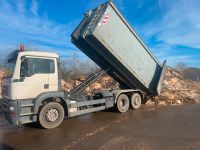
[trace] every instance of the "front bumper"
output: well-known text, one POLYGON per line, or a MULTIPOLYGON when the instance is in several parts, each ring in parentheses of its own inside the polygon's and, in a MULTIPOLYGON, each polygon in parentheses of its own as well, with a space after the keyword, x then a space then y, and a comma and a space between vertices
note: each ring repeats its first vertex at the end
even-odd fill
POLYGON ((3 99, 2 101, 1 99, 0 106, 3 112, 3 115, 8 122, 15 125, 19 124, 18 119, 18 102, 14 100, 3 99))
POLYGON ((34 122, 38 121, 37 120, 37 113, 34 113, 33 111, 34 103, 34 99, 26 100, 14 100, 4 99, 3 101, 2 99, 0 106, 1 104, 1 108, 3 111, 3 115, 9 123, 16 125, 20 124, 24 124, 34 122))

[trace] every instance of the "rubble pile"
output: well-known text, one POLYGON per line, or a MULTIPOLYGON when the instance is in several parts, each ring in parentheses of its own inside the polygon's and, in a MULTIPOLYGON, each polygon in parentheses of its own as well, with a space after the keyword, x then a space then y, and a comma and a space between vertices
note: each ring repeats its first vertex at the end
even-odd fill
POLYGON ((0 68, 0 83, 2 80, 3 76, 3 72, 0 68))
POLYGON ((172 68, 168 68, 166 72, 165 79, 163 83, 163 88, 162 92, 160 96, 155 98, 154 101, 158 103, 174 104, 191 103, 196 103, 200 101, 200 82, 196 82, 191 80, 185 80, 181 72, 177 71, 177 70, 172 68))
POLYGON ((78 80, 70 80, 66 81, 62 79, 61 82, 61 86, 63 91, 67 91, 68 92, 76 86, 80 84, 81 82, 78 80))
MULTIPOLYGON (((163 89, 161 95, 158 97, 150 98, 147 104, 152 103, 152 102, 158 104, 173 104, 192 103, 198 103, 200 100, 200 82, 196 82, 191 80, 187 80, 183 77, 182 73, 172 68, 168 68, 166 72, 165 78, 163 84, 163 89)), ((85 91, 90 92, 95 90, 99 90, 111 88, 117 88, 119 87, 118 83, 114 81, 111 77, 110 77, 106 75, 99 79, 94 83, 87 87, 85 91)), ((65 82, 66 81, 62 80, 62 84, 63 90, 68 91, 69 91, 79 84, 84 81, 83 76, 82 78, 74 81, 73 80, 65 82)))
MULTIPOLYGON (((89 92, 97 90, 107 89, 114 88, 118 88, 118 83, 115 81, 110 77, 106 75, 103 76, 95 82, 93 83, 84 90, 87 92, 89 92)), ((68 91, 68 92, 85 80, 85 78, 83 77, 79 78, 81 79, 73 80, 66 81, 62 80, 61 83, 62 88, 64 91, 68 91)))

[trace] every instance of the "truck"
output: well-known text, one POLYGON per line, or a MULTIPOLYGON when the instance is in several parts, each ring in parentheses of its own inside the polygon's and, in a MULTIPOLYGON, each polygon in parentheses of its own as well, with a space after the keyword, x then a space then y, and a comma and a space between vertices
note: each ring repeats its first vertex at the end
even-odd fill
POLYGON ((49 129, 54 128, 59 126, 65 118, 69 118, 93 112, 114 108, 121 113, 127 112, 130 107, 134 109, 139 109, 142 103, 150 96, 155 96, 159 95, 162 89, 162 84, 166 68, 166 61, 161 65, 122 15, 113 2, 109 1, 86 13, 83 19, 71 35, 72 41, 77 47, 98 65, 100 66, 101 70, 88 76, 85 81, 80 84, 69 92, 65 92, 61 90, 61 76, 60 57, 56 53, 36 51, 28 51, 23 46, 9 54, 7 58, 4 76, 2 84, 2 92, 3 98, 1 106, 7 120, 11 123, 16 125, 37 122, 44 128, 49 129), (97 91, 90 95, 82 97, 76 96, 88 86, 94 82, 105 73, 109 75, 120 84, 120 88, 97 91))

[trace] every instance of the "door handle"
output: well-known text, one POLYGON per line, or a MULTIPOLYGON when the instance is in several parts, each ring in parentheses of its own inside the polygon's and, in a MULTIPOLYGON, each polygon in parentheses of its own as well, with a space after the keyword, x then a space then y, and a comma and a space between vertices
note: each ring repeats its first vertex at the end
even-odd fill
POLYGON ((44 84, 44 89, 49 89, 49 84, 44 84))

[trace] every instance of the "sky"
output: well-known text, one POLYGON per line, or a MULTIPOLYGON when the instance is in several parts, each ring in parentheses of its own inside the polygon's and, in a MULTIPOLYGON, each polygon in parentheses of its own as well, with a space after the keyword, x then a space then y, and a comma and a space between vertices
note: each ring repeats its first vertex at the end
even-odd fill
MULTIPOLYGON (((106 2, 106 0, 26 0, 0 0, 0 52, 2 56, 17 48, 20 44, 24 44, 27 49, 56 52, 63 58, 68 58, 72 56, 74 52, 82 59, 87 59, 87 57, 77 48, 71 43, 70 35, 83 17, 84 12, 85 12, 96 7, 100 4, 106 2)), ((166 58, 168 66, 174 66, 178 63, 184 63, 192 67, 196 67, 200 68, 200 1, 198 0, 113 0, 122 13, 134 29, 160 62, 164 61, 166 58)))

